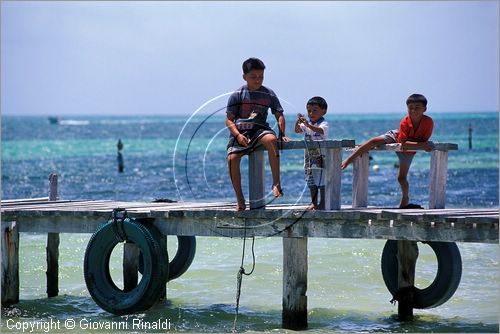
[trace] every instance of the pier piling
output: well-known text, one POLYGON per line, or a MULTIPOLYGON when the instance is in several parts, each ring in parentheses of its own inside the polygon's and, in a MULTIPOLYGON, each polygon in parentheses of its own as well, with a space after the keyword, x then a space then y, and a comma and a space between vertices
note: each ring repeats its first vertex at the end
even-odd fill
POLYGON ((473 125, 469 124, 468 133, 468 145, 469 149, 472 149, 472 126, 473 125))
POLYGON ((124 162, 122 153, 123 145, 123 144, 120 138, 117 144, 117 153, 118 171, 119 173, 123 173, 124 169, 124 162))
POLYGON ((307 256, 307 238, 303 237, 283 237, 283 286, 282 327, 285 329, 299 330, 308 328, 307 317, 307 298, 306 294, 307 288, 307 273, 308 269, 307 256))
MULTIPOLYGON (((48 297, 54 297, 58 295, 59 289, 58 291, 59 257, 59 252, 60 238, 59 233, 50 233, 50 231, 47 235, 46 260, 47 264, 46 278, 47 280, 47 290, 46 290, 48 297)), ((58 175, 52 172, 49 176, 49 201, 57 201, 58 197, 58 175)))
POLYGON ((48 233, 47 236, 46 259, 47 265, 46 277, 47 279, 47 288, 46 292, 48 297, 54 297, 58 295, 58 281, 59 265, 58 261, 59 257, 59 250, 60 240, 59 233, 48 233))
POLYGON ((138 247, 134 243, 130 242, 125 242, 123 245, 123 291, 130 291, 136 287, 138 283, 138 275, 139 261, 140 251, 138 247))
POLYGON ((2 252, 1 253, 2 261, 1 266, 2 270, 1 283, 1 300, 2 306, 8 306, 19 302, 19 238, 18 225, 14 222, 2 223, 1 248, 2 252))
POLYGON ((414 293, 415 273, 416 263, 418 255, 418 247, 416 241, 398 240, 397 243, 398 251, 397 249, 398 269, 398 289, 397 296, 394 298, 398 300, 398 319, 401 321, 408 321, 413 319, 414 293))

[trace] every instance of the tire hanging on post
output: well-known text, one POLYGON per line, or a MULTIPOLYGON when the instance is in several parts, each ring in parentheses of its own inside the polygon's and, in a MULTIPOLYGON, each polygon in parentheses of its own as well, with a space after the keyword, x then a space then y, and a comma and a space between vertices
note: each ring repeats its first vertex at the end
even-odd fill
POLYGON ((195 236, 177 236, 178 244, 177 252, 169 264, 169 270, 168 281, 175 279, 179 277, 187 271, 191 264, 194 258, 196 251, 196 240, 195 236))
MULTIPOLYGON (((175 255, 172 260, 169 264, 169 273, 168 277, 167 282, 175 279, 181 276, 187 271, 191 264, 194 258, 196 251, 196 240, 195 236, 176 236, 178 245, 175 255)), ((139 258, 139 272, 142 273, 143 268, 142 255, 139 258)))
MULTIPOLYGON (((458 287, 461 279, 462 269, 462 264, 460 252, 455 242, 438 242, 430 241, 426 243, 432 248, 436 256, 438 264, 438 268, 436 276, 433 282, 427 288, 421 289, 415 287, 414 303, 413 307, 419 309, 431 308, 439 306, 449 300, 453 295, 458 287)), ((382 273, 385 284, 394 297, 398 291, 398 273, 397 244, 397 240, 387 240, 382 253, 381 264, 382 273)))
POLYGON ((163 242, 161 233, 153 226, 146 227, 142 224, 136 223, 134 219, 124 218, 107 222, 99 228, 92 236, 87 246, 84 261, 84 276, 89 293, 97 304, 105 310, 116 315, 128 314, 146 310, 159 300, 164 289, 168 275, 168 255, 163 242), (110 256, 115 246, 122 241, 132 242, 140 249, 143 266, 142 278, 137 286, 129 291, 120 290, 112 280, 109 269, 110 256))

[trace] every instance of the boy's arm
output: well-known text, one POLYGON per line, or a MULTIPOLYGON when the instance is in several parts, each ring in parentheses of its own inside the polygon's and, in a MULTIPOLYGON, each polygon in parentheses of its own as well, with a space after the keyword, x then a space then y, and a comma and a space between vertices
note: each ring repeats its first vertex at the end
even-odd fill
POLYGON ((278 140, 284 141, 287 142, 291 140, 289 138, 285 136, 285 132, 286 128, 285 123, 285 117, 284 117, 282 112, 278 112, 275 114, 276 120, 277 118, 279 133, 278 140))
POLYGON ((323 128, 320 127, 312 124, 305 120, 303 124, 314 132, 322 134, 324 134, 324 132, 323 128))
POLYGON ((240 133, 234 121, 234 117, 230 113, 226 113, 226 126, 234 137, 235 137, 238 143, 243 146, 248 146, 248 140, 245 136, 240 133))
POLYGON ((300 118, 297 118, 296 122, 295 123, 295 133, 301 133, 303 132, 300 126, 301 121, 300 118))
POLYGON ((409 141, 405 141, 401 143, 401 148, 403 151, 408 150, 413 150, 422 149, 426 151, 427 152, 431 152, 434 147, 434 143, 430 141, 420 142, 409 141))

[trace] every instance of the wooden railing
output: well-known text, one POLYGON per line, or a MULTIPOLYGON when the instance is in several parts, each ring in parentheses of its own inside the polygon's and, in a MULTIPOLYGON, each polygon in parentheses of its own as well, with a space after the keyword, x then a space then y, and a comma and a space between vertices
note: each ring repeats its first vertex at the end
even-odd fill
MULTIPOLYGON (((279 142, 279 150, 321 148, 325 153, 325 210, 337 210, 341 208, 341 176, 342 148, 355 148, 355 141, 347 138, 342 140, 302 141, 279 142)), ((458 145, 451 143, 434 143, 434 148, 431 152, 429 194, 429 209, 439 209, 445 207, 445 198, 448 158, 448 151, 458 149, 458 145)), ((265 209, 264 180, 265 173, 263 146, 249 155, 249 191, 250 209, 265 209)), ((368 186, 369 164, 369 154, 365 153, 353 161, 352 208, 368 207, 368 186)), ((371 151, 390 151, 394 152, 401 151, 400 144, 389 144, 376 147, 371 151)), ((415 150, 408 150, 408 152, 415 152, 415 150)))
MULTIPOLYGON (((448 151, 453 150, 458 150, 458 145, 451 143, 434 143, 434 148, 431 153, 429 180, 429 209, 440 209, 445 207, 445 195, 448 167, 448 151)), ((353 165, 352 200, 352 208, 367 207, 368 203, 368 185, 369 163, 369 154, 366 153, 356 158, 353 165)), ((401 144, 388 144, 376 147, 371 151, 392 151, 396 152, 401 151, 401 144)), ((408 150, 408 152, 414 152, 417 150, 408 150)))
MULTIPOLYGON (((341 206, 341 175, 342 149, 348 147, 354 147, 356 141, 345 139, 343 140, 301 141, 279 142, 277 147, 281 150, 301 149, 312 148, 319 148, 325 152, 325 210, 338 210, 341 206)), ((255 151, 249 155, 249 193, 250 209, 264 209, 265 205, 264 184, 265 184, 264 147, 261 146, 255 151)))

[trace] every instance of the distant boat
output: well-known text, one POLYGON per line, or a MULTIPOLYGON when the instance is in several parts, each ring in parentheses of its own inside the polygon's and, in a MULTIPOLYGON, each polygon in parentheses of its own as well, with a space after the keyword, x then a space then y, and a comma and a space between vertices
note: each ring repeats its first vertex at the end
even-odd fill
POLYGON ((50 124, 58 124, 60 120, 60 118, 56 116, 49 116, 48 119, 50 124))

